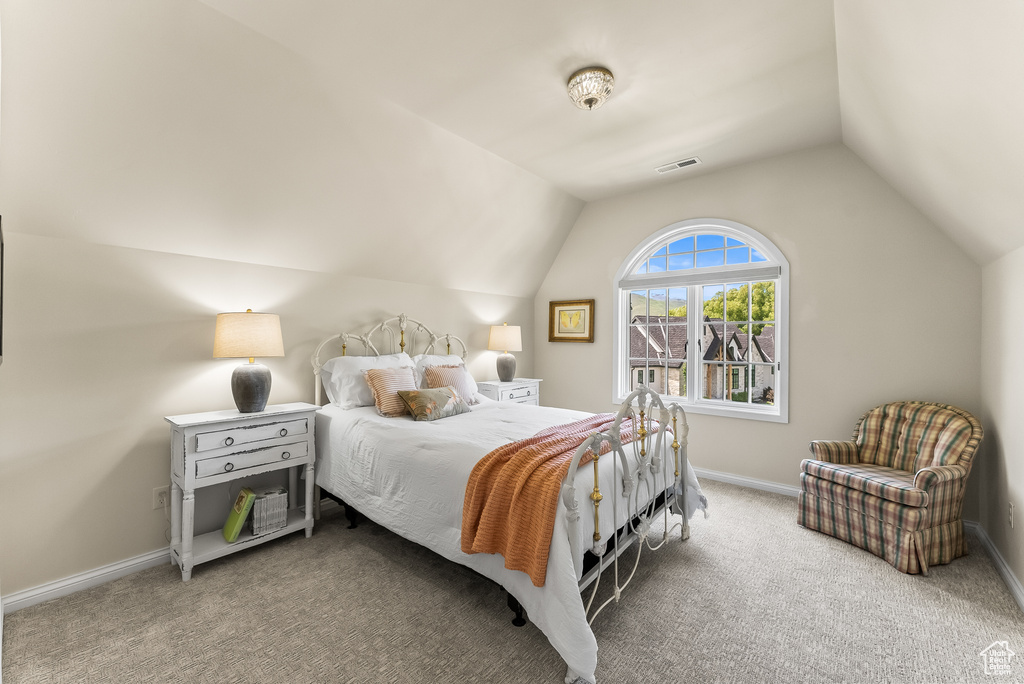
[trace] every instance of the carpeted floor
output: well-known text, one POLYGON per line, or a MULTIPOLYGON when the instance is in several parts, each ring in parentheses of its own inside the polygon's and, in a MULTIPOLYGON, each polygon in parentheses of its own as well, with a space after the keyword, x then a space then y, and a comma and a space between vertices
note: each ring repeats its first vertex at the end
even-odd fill
MULTIPOLYGON (((188 584, 170 564, 8 615, 4 623, 3 676, 7 684, 30 682, 403 682, 560 682, 565 666, 535 626, 512 627, 500 587, 370 523, 350 532, 341 514, 321 520, 312 539, 296 535, 197 568, 188 584)), ((931 577, 905 576, 868 553, 796 525, 796 499, 704 480, 712 517, 692 521, 692 538, 652 554, 619 604, 606 608, 594 625, 599 645, 598 681, 604 684, 672 682, 1024 682, 1024 617, 982 548, 971 538, 971 555, 932 570, 931 577), (986 675, 980 653, 997 640, 1018 652, 1009 675, 986 675)))

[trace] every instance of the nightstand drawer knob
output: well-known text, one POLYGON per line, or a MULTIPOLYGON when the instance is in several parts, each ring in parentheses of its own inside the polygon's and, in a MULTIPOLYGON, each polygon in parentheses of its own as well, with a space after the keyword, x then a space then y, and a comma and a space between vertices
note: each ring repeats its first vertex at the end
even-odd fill
POLYGON ((234 444, 234 439, 231 437, 227 437, 224 441, 226 446, 230 446, 234 444))
POLYGON ((288 432, 289 431, 285 428, 282 428, 279 433, 280 436, 282 437, 287 436, 288 432))
POLYGON ((531 391, 528 390, 526 394, 528 396, 532 395, 531 394, 531 391))
POLYGON ((234 468, 234 464, 233 464, 229 462, 224 464, 224 471, 227 472, 231 472, 234 468))
POLYGON ((291 455, 290 452, 284 451, 286 452, 282 452, 281 457, 281 458, 286 460, 290 458, 291 455))

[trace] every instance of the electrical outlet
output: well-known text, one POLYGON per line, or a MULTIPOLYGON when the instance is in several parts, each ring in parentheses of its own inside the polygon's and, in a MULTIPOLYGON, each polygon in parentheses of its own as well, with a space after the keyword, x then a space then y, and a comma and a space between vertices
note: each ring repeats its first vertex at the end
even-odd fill
POLYGON ((162 487, 154 488, 153 491, 152 507, 154 510, 163 509, 169 504, 169 485, 167 485, 162 487))

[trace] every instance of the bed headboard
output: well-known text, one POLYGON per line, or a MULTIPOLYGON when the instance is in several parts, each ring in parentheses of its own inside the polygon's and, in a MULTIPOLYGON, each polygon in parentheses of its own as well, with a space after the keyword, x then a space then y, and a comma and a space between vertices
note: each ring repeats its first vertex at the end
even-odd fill
POLYGON ((377 323, 362 334, 344 332, 332 335, 321 341, 311 356, 315 388, 315 404, 321 406, 321 386, 320 372, 325 362, 338 355, 337 348, 340 342, 340 355, 376 356, 405 352, 412 356, 418 354, 456 354, 465 360, 468 350, 462 339, 450 333, 439 335, 434 333, 425 324, 404 314, 400 314, 377 323), (359 344, 355 354, 350 354, 349 344, 359 344))

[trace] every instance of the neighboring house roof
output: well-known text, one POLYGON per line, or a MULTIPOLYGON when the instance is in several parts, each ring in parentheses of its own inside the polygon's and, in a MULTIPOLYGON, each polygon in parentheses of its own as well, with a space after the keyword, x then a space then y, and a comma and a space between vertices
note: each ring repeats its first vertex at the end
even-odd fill
MULTIPOLYGON (((661 362, 667 359, 669 367, 679 367, 686 356, 688 331, 685 318, 676 316, 635 316, 631 319, 630 334, 630 365, 634 367, 644 366, 648 363, 644 359, 661 362)), ((770 362, 774 360, 774 326, 764 326, 760 334, 753 337, 753 354, 748 353, 748 336, 741 326, 746 327, 746 323, 724 322, 724 336, 728 343, 729 354, 726 359, 735 361, 770 362)), ((722 344, 723 319, 704 316, 703 336, 705 341, 704 361, 716 359, 722 344)))
POLYGON ((667 358, 669 367, 679 368, 685 358, 687 346, 687 330, 685 318, 676 316, 635 316, 631 319, 630 334, 630 366, 641 367, 647 365, 646 359, 660 362, 656 365, 662 365, 667 358))

